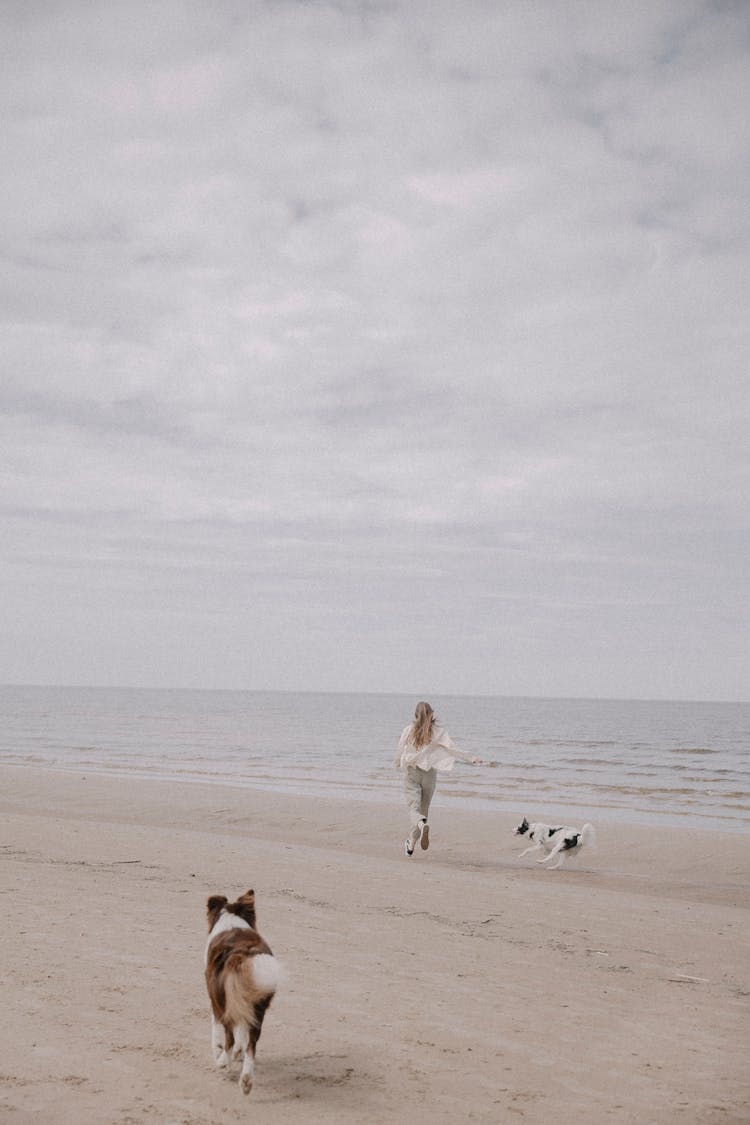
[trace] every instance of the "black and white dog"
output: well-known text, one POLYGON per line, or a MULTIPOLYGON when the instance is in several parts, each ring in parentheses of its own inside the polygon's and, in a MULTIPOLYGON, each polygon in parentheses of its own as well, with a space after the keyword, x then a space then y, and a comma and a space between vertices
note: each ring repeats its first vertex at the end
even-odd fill
POLYGON ((537 862, 546 863, 558 856, 557 862, 551 865, 552 869, 561 867, 566 857, 571 854, 577 854, 584 846, 596 844, 595 830, 592 824, 586 822, 580 830, 569 826, 552 827, 539 822, 531 823, 525 817, 515 830, 515 835, 525 835, 533 843, 520 854, 520 858, 534 851, 544 851, 549 853, 537 862))

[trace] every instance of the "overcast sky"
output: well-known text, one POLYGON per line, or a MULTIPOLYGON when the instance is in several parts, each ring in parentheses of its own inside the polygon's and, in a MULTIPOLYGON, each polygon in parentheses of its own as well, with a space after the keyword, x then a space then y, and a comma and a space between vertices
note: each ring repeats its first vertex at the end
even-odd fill
POLYGON ((1 158, 0 219, 0 427, 0 682, 462 693, 724 699, 750 698, 750 385, 748 380, 750 3, 696 0, 396 0, 389 2, 4 0, 0 7, 1 158))

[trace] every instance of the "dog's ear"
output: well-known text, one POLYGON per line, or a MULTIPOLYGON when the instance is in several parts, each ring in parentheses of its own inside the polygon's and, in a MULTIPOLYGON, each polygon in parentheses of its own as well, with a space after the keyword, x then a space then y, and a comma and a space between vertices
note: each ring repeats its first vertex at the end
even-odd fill
POLYGON ((255 909, 255 893, 253 889, 249 889, 240 897, 239 901, 248 912, 248 915, 252 913, 252 919, 251 923, 254 927, 255 909))
POLYGON ((255 894, 254 890, 250 889, 240 896, 233 907, 238 914, 254 929, 256 925, 255 894))
POLYGON ((228 903, 226 896, 220 895, 214 895, 208 898, 206 907, 209 926, 209 930, 213 927, 221 911, 228 903))

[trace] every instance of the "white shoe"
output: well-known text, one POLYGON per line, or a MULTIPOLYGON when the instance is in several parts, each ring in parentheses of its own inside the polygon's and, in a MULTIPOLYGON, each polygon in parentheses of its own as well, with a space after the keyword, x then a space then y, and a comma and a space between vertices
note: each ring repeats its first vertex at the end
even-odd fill
POLYGON ((409 837, 407 837, 404 842, 404 849, 405 855, 411 857, 413 854, 414 849, 412 845, 409 837))

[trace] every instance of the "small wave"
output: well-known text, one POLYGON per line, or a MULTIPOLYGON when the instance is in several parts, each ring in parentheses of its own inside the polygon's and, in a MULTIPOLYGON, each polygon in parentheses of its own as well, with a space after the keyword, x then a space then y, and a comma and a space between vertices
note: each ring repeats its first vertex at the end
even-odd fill
POLYGON ((716 772, 699 775, 684 775, 682 780, 688 781, 698 786, 713 785, 725 785, 731 782, 735 778, 729 778, 725 776, 719 776, 716 772))
MULTIPOLYGON (((515 790, 531 788, 535 791, 554 791, 558 786, 538 779, 509 777, 504 778, 501 788, 504 792, 515 790)), ((450 781, 444 779, 443 784, 443 789, 448 792, 450 788, 450 781)))
POLYGON ((614 740, 558 739, 560 738, 548 737, 550 738, 539 739, 517 740, 515 745, 522 746, 547 746, 584 748, 601 748, 612 747, 621 745, 618 741, 614 740))
POLYGON ((575 765, 581 765, 591 767, 602 766, 611 767, 620 763, 612 759, 605 759, 590 757, 585 758, 581 757, 567 758, 563 759, 566 764, 575 765))
POLYGON ((537 763, 526 761, 504 762, 496 760, 495 768, 501 770, 504 776, 512 776, 517 775, 517 771, 522 770, 526 772, 535 771, 549 773, 551 768, 549 762, 543 762, 537 763))
MULTIPOLYGON (((648 796, 656 799, 676 797, 694 797, 701 792, 691 787, 673 787, 654 785, 638 785, 618 783, 602 783, 590 782, 585 786, 589 791, 599 794, 616 794, 621 795, 648 796)), ((562 789, 574 787, 569 783, 562 783, 557 787, 562 789)))
POLYGON ((686 754, 704 755, 720 753, 719 751, 713 748, 707 747, 674 747, 669 749, 669 753, 680 754, 686 754))

